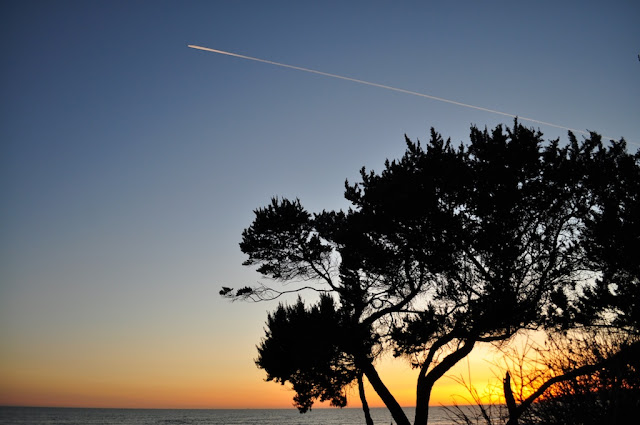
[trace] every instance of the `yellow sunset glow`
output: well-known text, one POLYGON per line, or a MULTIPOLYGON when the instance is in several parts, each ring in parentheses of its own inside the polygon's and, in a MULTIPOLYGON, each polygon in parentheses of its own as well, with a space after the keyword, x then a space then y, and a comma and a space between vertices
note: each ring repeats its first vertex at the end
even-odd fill
MULTIPOLYGON (((238 356, 204 350, 180 357, 174 352, 157 353, 148 357, 134 357, 124 354, 87 352, 67 361, 52 354, 47 364, 39 364, 27 354, 21 358, 6 359, 0 367, 0 372, 5 379, 0 384, 0 405, 99 407, 194 408, 291 408, 294 393, 288 387, 264 380, 264 372, 256 368, 250 355, 244 354, 238 356), (13 364, 11 369, 2 366, 13 364)), ((479 349, 466 360, 462 361, 436 384, 431 400, 431 405, 446 405, 456 402, 462 404, 469 399, 467 390, 457 380, 461 378, 468 382, 471 370, 471 381, 480 394, 486 393, 485 388, 496 379, 488 358, 493 355, 490 350, 479 349)), ((414 406, 417 370, 411 369, 405 360, 385 357, 377 365, 382 378, 402 406, 414 406)), ((367 384, 366 391, 369 404, 373 407, 385 407, 374 390, 367 384)), ((356 387, 349 388, 349 407, 360 407, 360 402, 356 387)))

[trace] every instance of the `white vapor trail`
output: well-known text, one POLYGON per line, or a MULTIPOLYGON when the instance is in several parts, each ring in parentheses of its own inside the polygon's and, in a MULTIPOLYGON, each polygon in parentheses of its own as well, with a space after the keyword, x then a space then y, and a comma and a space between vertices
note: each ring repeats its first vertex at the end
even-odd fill
POLYGON ((518 120, 532 122, 538 124, 566 130, 576 133, 589 134, 588 132, 567 127, 531 118, 524 117, 500 111, 464 103, 409 90, 362 80, 302 67, 285 64, 230 52, 194 45, 188 45, 189 48, 201 50, 234 57, 275 65, 281 67, 297 70, 329 77, 358 83, 421 97, 473 109, 518 119, 518 120))

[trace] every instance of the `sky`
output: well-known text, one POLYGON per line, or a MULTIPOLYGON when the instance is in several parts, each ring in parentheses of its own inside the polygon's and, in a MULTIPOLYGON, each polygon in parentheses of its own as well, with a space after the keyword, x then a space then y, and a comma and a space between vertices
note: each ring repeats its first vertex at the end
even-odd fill
MULTIPOLYGON (((513 123, 509 117, 385 89, 186 47, 193 44, 386 85, 615 138, 625 137, 632 151, 640 149, 640 4, 635 1, 553 1, 534 2, 228 1, 4 1, 0 6, 1 90, 0 107, 0 405, 218 408, 291 407, 292 391, 264 379, 254 362, 267 315, 278 303, 230 303, 217 295, 222 285, 236 287, 261 281, 254 269, 242 266, 244 259, 238 245, 243 229, 251 224, 254 209, 266 205, 273 196, 298 197, 309 211, 348 208, 343 196, 344 180, 356 181, 361 166, 380 171, 386 158, 399 158, 405 149, 404 135, 427 142, 431 126, 457 144, 468 140, 469 128, 513 123)), ((383 359, 380 372, 403 405, 414 405, 415 374, 405 363, 383 359)), ((472 374, 472 381, 482 388, 492 374, 489 348, 473 355, 451 374, 472 374)), ((466 392, 446 377, 435 391, 433 403, 450 403, 452 395, 466 392)), ((541 130, 547 139, 567 140, 565 129, 524 122, 541 130)), ((350 405, 358 405, 355 391, 350 405)), ((373 405, 381 405, 370 392, 373 405)))

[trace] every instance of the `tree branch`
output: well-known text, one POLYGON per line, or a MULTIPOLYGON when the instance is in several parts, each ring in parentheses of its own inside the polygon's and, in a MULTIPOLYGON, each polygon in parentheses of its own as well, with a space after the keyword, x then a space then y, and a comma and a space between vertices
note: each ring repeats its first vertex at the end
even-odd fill
POLYGON ((513 412, 510 407, 509 419, 506 425, 517 425, 519 418, 530 405, 548 389, 554 384, 575 378, 580 376, 592 374, 613 364, 619 364, 640 357, 640 342, 635 342, 612 356, 597 363, 580 367, 560 375, 551 378, 544 383, 533 393, 522 402, 513 412))
POLYGON ((326 289, 321 289, 309 286, 305 286, 297 289, 283 291, 279 291, 269 287, 262 286, 253 288, 249 287, 239 288, 234 295, 233 292, 233 288, 224 288, 220 291, 220 295, 234 302, 240 300, 249 300, 253 302, 271 301, 277 299, 286 294, 298 293, 307 290, 311 290, 320 293, 327 293, 332 292, 332 290, 326 289))

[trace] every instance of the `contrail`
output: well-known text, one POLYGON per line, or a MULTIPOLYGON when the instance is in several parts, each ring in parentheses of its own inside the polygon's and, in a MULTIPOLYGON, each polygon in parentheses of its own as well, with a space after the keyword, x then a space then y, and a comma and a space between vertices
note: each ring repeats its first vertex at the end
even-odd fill
MULTIPOLYGON (((234 57, 265 63, 291 69, 297 70, 329 77, 358 83, 398 92, 430 99, 472 109, 478 110, 509 117, 538 124, 566 130, 576 133, 589 134, 588 132, 559 125, 531 118, 524 117, 496 110, 468 104, 452 100, 395 87, 353 78, 306 68, 272 61, 234 53, 195 45, 188 45, 189 48, 201 50, 234 57)), ((610 139, 609 138, 602 136, 606 139, 610 139)))

